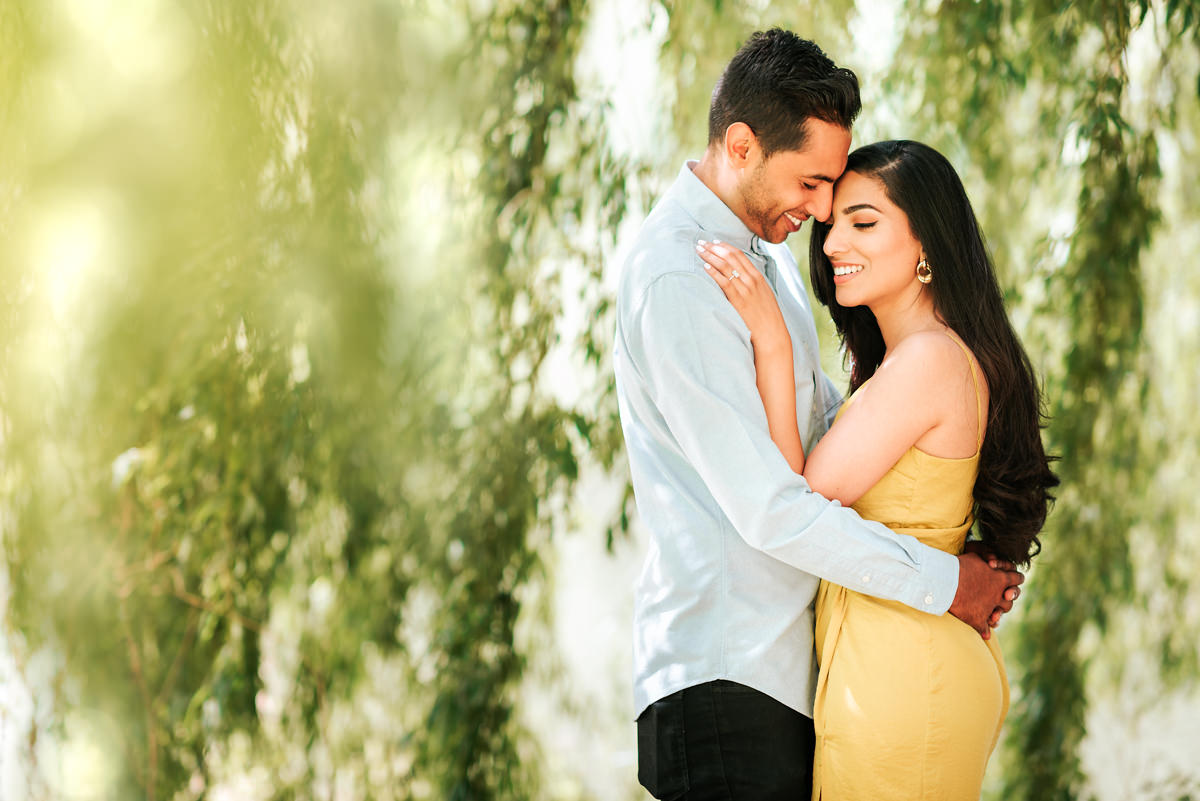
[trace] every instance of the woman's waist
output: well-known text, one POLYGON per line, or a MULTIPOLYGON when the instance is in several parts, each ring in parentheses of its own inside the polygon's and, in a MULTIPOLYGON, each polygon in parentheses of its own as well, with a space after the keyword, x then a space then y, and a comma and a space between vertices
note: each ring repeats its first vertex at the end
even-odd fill
POLYGON ((879 653, 883 659, 896 646, 903 643, 933 645, 937 643, 957 643, 956 647, 973 651, 979 648, 999 652, 998 641, 984 641, 974 629, 951 614, 933 615, 900 602, 863 594, 822 580, 815 606, 815 637, 819 653, 834 630, 839 637, 848 636, 859 643, 856 649, 879 653))
POLYGON ((956 526, 938 527, 918 523, 882 520, 866 515, 861 515, 866 519, 874 520, 882 524, 897 534, 911 536, 926 545, 954 555, 961 554, 973 521, 973 516, 956 526))

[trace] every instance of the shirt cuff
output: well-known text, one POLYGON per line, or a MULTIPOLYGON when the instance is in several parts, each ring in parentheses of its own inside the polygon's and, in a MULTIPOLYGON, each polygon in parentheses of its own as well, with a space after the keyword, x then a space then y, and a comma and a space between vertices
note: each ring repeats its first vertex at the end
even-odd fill
POLYGON ((922 564, 922 580, 918 583, 922 586, 921 595, 909 604, 917 609, 939 616, 947 612, 957 592, 959 576, 959 560, 955 555, 932 549, 933 552, 927 555, 922 564))

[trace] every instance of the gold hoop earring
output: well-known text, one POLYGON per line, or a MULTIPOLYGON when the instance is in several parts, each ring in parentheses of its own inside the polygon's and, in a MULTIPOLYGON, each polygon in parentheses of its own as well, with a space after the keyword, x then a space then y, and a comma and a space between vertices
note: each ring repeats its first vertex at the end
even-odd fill
POLYGON ((916 268, 917 278, 922 284, 928 284, 932 281, 933 275, 933 271, 924 256, 922 256, 916 268))

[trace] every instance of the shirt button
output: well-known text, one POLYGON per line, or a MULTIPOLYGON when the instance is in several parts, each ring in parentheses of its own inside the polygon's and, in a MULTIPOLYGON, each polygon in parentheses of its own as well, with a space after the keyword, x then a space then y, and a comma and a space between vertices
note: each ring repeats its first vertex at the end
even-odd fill
POLYGON ((934 596, 931 594, 927 594, 924 599, 924 603, 927 605, 932 605, 934 601, 934 596))
POLYGON ((862 582, 865 584, 869 584, 871 580, 871 576, 868 574, 862 576, 862 582))

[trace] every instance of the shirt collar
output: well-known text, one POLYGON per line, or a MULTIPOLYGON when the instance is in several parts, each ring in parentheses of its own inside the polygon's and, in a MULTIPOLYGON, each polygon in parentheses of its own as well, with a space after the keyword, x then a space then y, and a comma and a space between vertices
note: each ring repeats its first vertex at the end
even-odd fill
POLYGON ((694 174, 694 168, 698 162, 689 159, 683 166, 671 191, 682 207, 712 239, 717 239, 758 255, 765 253, 759 237, 751 232, 742 220, 694 174))

